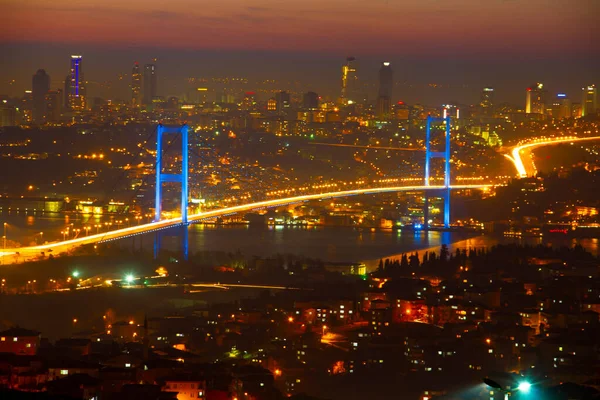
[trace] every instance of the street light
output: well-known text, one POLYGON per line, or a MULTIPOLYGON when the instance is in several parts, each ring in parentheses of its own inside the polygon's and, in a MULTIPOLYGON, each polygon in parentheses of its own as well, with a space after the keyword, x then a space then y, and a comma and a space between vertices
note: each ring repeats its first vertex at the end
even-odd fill
POLYGON ((526 381, 521 381, 523 382, 520 382, 517 388, 520 391, 524 393, 528 393, 530 391, 531 387, 531 383, 530 383, 526 381))
POLYGON ((518 381, 518 382, 515 388, 513 385, 515 383, 513 379, 511 379, 512 382, 504 387, 499 383, 489 378, 484 378, 483 381, 488 387, 492 388, 504 393, 504 400, 508 400, 511 395, 515 392, 521 392, 525 394, 529 392, 531 388, 531 383, 525 380, 518 381))

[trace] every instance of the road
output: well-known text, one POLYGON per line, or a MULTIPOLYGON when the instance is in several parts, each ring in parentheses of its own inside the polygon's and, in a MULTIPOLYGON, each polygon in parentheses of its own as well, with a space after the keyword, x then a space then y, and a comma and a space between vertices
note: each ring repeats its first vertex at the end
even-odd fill
MULTIPOLYGON (((52 254, 56 255, 71 251, 79 246, 111 241, 126 238, 145 233, 149 233, 161 230, 181 224, 181 218, 179 217, 149 223, 81 237, 63 241, 48 243, 41 245, 1 250, 0 255, 4 264, 11 264, 34 259, 44 255, 52 254)), ((445 189, 442 185, 419 186, 400 186, 358 189, 305 195, 256 202, 208 211, 188 216, 189 223, 245 212, 315 200, 353 196, 394 192, 436 190, 445 189)), ((452 185, 451 189, 455 190, 474 189, 483 190, 488 189, 492 185, 475 184, 477 185, 452 185)))
POLYGON ((516 170, 519 177, 536 176, 537 170, 532 155, 532 150, 537 147, 565 143, 569 143, 582 141, 599 140, 600 136, 584 137, 579 137, 572 136, 568 137, 544 138, 535 139, 532 141, 525 144, 521 144, 516 146, 511 149, 509 154, 503 155, 512 162, 516 170))

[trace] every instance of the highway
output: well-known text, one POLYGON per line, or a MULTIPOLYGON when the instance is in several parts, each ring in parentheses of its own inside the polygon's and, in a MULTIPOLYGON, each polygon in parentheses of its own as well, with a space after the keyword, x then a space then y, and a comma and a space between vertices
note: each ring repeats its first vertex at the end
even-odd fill
MULTIPOLYGON (((68 240, 48 243, 41 245, 9 249, 0 252, 4 264, 10 264, 34 259, 42 255, 57 254, 71 251, 79 246, 111 241, 130 237, 145 233, 149 233, 179 225, 183 222, 180 217, 149 223, 81 237, 68 240)), ((418 185, 416 186, 400 186, 368 188, 312 194, 256 202, 217 209, 190 215, 188 217, 189 223, 245 212, 315 200, 345 197, 356 195, 364 195, 406 191, 444 190, 445 186, 433 185, 428 186, 418 185)), ((451 189, 455 190, 474 189, 483 190, 488 189, 492 185, 475 184, 477 185, 452 185, 451 189)))
POLYGON ((518 176, 522 178, 530 176, 534 176, 537 172, 532 156, 532 150, 537 147, 556 144, 595 140, 600 139, 600 136, 584 137, 579 137, 571 136, 569 137, 543 138, 536 139, 530 142, 513 147, 509 153, 504 155, 508 159, 512 162, 517 172, 518 176))

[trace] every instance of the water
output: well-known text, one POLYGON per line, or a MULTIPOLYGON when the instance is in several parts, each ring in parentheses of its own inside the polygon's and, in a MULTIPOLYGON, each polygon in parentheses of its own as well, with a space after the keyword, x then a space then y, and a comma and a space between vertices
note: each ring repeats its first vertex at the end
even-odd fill
MULTIPOLYGON (((333 262, 365 262, 367 266, 373 268, 380 258, 398 257, 407 252, 428 250, 439 251, 440 245, 445 244, 453 248, 475 248, 488 247, 498 243, 517 242, 521 241, 531 244, 541 243, 572 246, 579 243, 594 255, 598 255, 599 242, 597 238, 584 239, 528 238, 521 239, 492 237, 466 233, 446 232, 416 232, 347 227, 254 226, 242 225, 229 225, 221 226, 194 224, 189 227, 189 253, 201 251, 215 251, 234 252, 239 251, 246 256, 268 257, 278 254, 293 254, 333 262)), ((9 241, 14 240, 24 245, 37 242, 41 239, 51 241, 63 238, 60 232, 72 223, 74 227, 91 226, 104 223, 110 220, 108 216, 90 218, 90 216, 40 213, 29 214, 12 212, 0 214, 0 222, 8 222, 7 233, 9 241)), ((162 247, 171 250, 178 250, 181 245, 181 227, 163 231, 162 247)), ((153 250, 154 234, 149 234, 117 242, 122 246, 142 248, 148 251, 153 250)))
MULTIPOLYGON (((375 269, 380 258, 397 258, 403 254, 418 250, 422 254, 426 250, 439 252, 440 245, 447 244, 451 248, 480 248, 502 243, 520 241, 513 238, 499 238, 450 232, 403 232, 390 230, 346 227, 288 227, 232 225, 218 226, 193 224, 189 229, 189 252, 206 251, 242 252, 246 257, 258 256, 267 257, 279 254, 294 254, 334 262, 364 262, 370 270, 375 269)), ((113 311, 119 319, 143 319, 144 314, 155 316, 176 312, 182 304, 230 301, 238 298, 256 295, 256 290, 209 291, 195 294, 184 294, 180 289, 125 291, 103 289, 70 293, 54 293, 39 295, 0 296, 0 329, 16 324, 41 331, 53 340, 86 329, 98 329, 102 323, 102 315, 109 310, 113 311), (72 322, 73 317, 79 321, 75 327, 72 322)), ((8 225, 8 240, 18 240, 24 244, 29 240, 34 241, 37 233, 45 230, 44 237, 54 235, 53 240, 60 238, 60 231, 70 223, 81 224, 82 217, 56 214, 30 215, 12 213, 0 215, 8 225)), ((117 242, 122 246, 139 247, 152 252, 154 235, 150 234, 117 242)), ((180 247, 179 227, 164 231, 163 246, 168 249, 175 250, 180 247)), ((560 245, 581 244, 594 254, 598 256, 598 239, 569 240, 565 239, 553 244, 560 245)), ((525 239, 531 244, 540 243, 540 239, 525 239)), ((95 223, 105 222, 99 218, 95 223)), ((93 225, 94 221, 86 222, 93 225)))

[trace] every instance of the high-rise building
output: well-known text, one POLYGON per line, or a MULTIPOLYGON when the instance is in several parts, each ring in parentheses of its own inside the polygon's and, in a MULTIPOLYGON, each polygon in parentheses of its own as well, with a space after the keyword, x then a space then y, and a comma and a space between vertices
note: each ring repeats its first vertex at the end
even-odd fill
POLYGON ((32 81, 32 116, 34 124, 42 124, 45 122, 46 114, 46 95, 50 88, 50 76, 43 69, 39 69, 33 76, 32 81))
POLYGON ((543 83, 536 83, 528 88, 526 92, 526 113, 545 114, 546 94, 546 90, 543 89, 543 83))
POLYGON ((46 122, 59 122, 62 111, 62 100, 63 94, 61 89, 57 90, 49 90, 46 94, 45 98, 46 106, 46 122))
POLYGON ((480 103, 481 113, 486 116, 490 116, 494 114, 494 88, 490 87, 484 87, 482 91, 481 96, 480 103))
POLYGON ((379 119, 388 119, 391 115, 392 94, 393 88, 393 71, 389 62, 383 62, 379 71, 379 82, 378 95, 376 105, 376 112, 379 119))
POLYGON ((357 95, 358 85, 358 79, 356 66, 354 57, 349 57, 346 60, 346 64, 342 68, 342 80, 340 102, 343 106, 344 105, 355 103, 358 99, 357 95))
POLYGON ((570 118, 572 115, 572 107, 571 102, 567 95, 563 93, 558 93, 552 103, 552 117, 558 119, 570 118))
POLYGON ((68 105, 72 110, 85 110, 87 105, 86 100, 86 89, 82 65, 82 55, 71 55, 71 64, 69 80, 68 105))
POLYGON ((63 100, 63 105, 64 109, 69 109, 70 107, 70 74, 65 77, 64 83, 63 100))
POLYGON ((379 119, 389 119, 391 116, 391 102, 389 97, 387 96, 380 96, 377 98, 376 107, 376 114, 379 119))
POLYGON ((388 97, 392 101, 393 83, 393 71, 391 67, 391 62, 383 62, 379 70, 379 84, 378 97, 383 97, 381 96, 388 97))
POLYGON ((157 96, 157 85, 156 64, 144 64, 143 83, 143 104, 148 105, 152 104, 153 98, 157 96))
POLYGON ((303 108, 307 110, 315 110, 319 108, 319 97, 317 93, 313 92, 308 92, 303 95, 303 108))
POLYGON ((132 70, 131 81, 132 107, 140 107, 141 103, 142 76, 138 62, 135 62, 132 70))
POLYGON ((595 85, 589 85, 581 89, 583 94, 581 108, 581 115, 584 116, 594 114, 597 112, 597 89, 595 85))
POLYGON ((290 99, 290 95, 287 91, 282 91, 277 93, 275 97, 277 105, 276 107, 276 111, 279 112, 283 112, 289 109, 291 105, 290 99))

